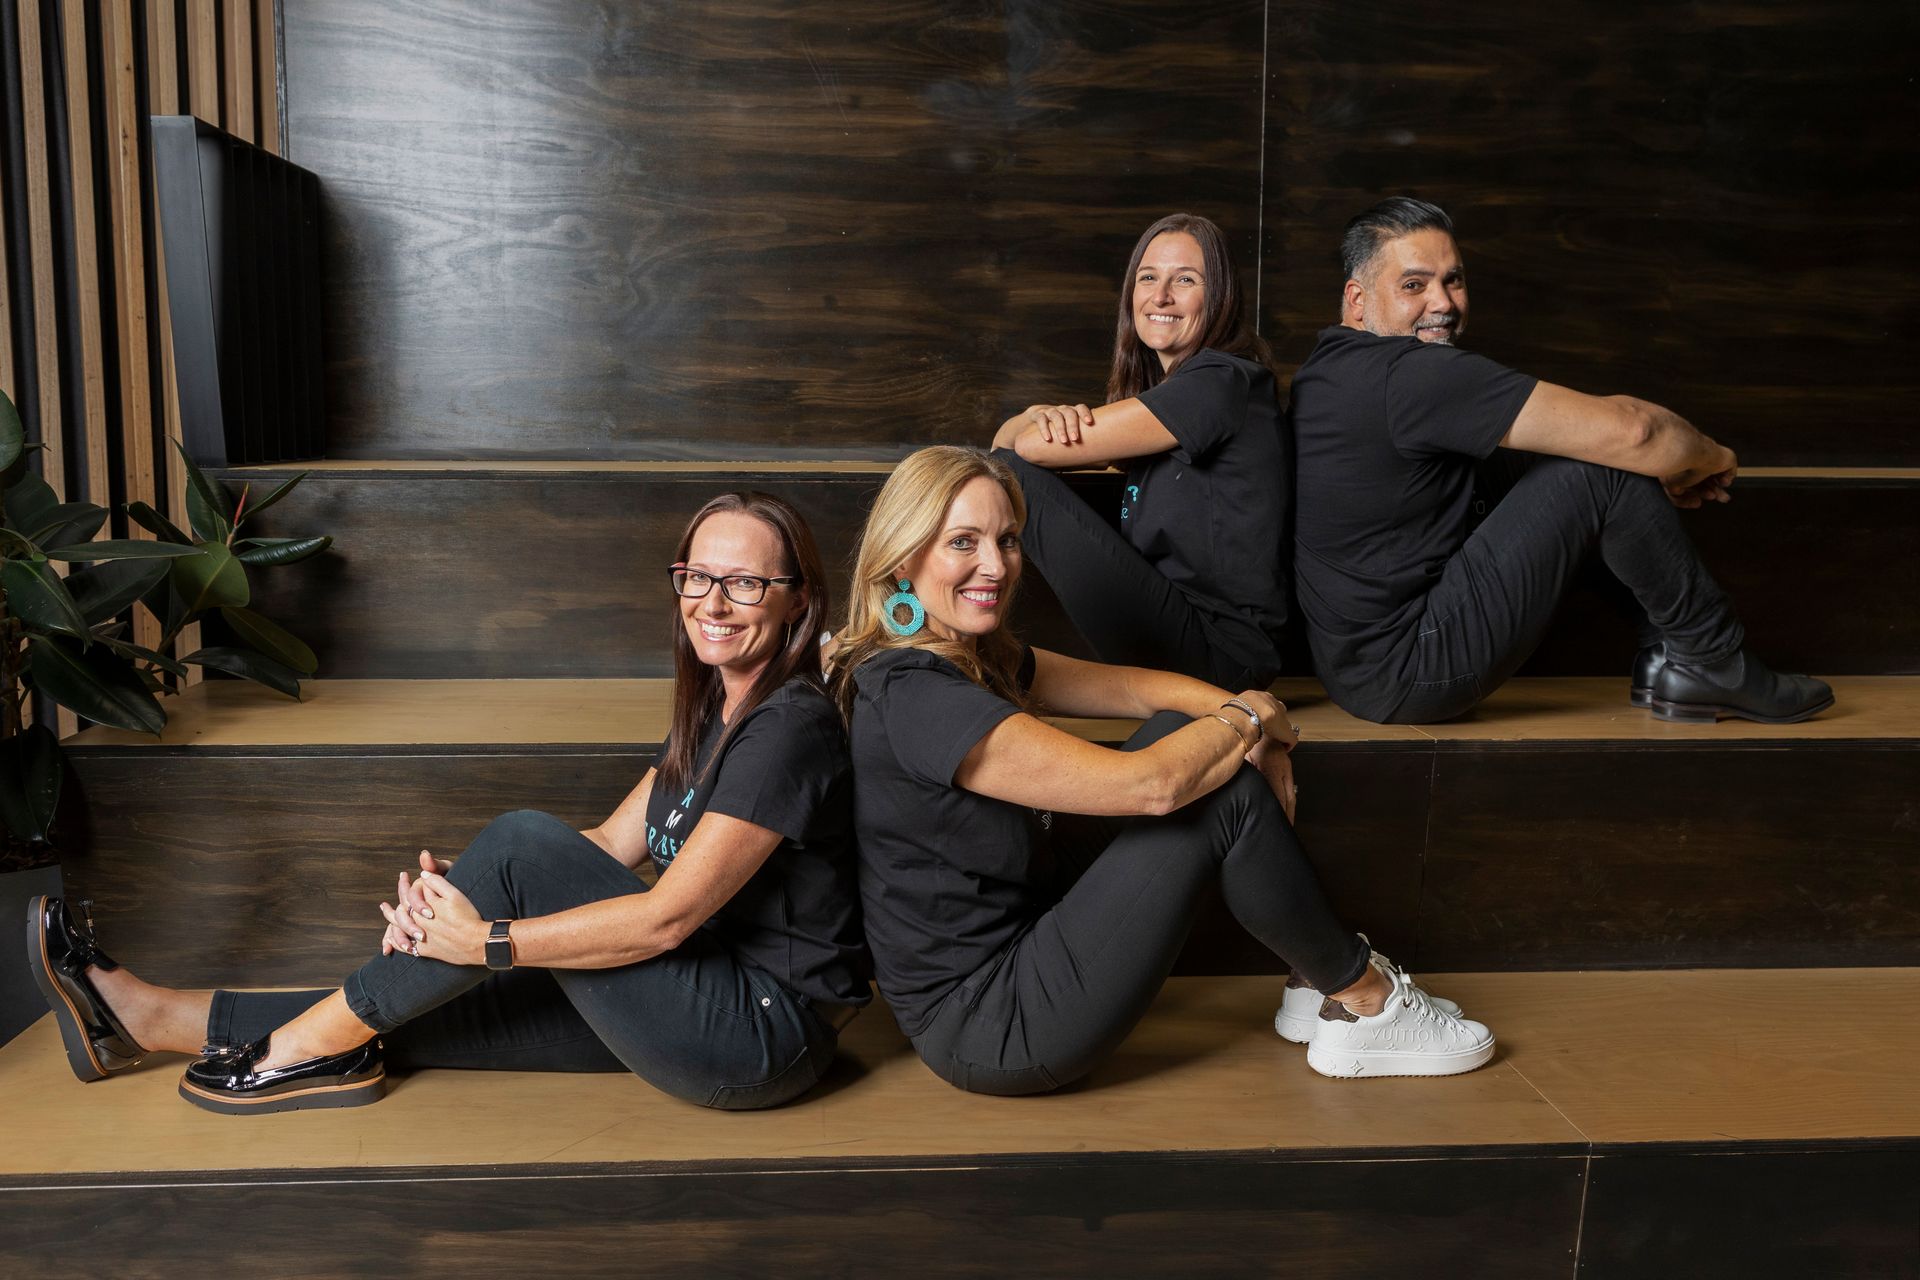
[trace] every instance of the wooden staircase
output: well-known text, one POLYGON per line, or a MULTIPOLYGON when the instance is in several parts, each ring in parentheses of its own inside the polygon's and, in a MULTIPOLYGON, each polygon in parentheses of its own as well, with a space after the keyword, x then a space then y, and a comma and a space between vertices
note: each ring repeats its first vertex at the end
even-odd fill
MULTIPOLYGON (((1920 1012, 1920 591, 1920 471, 1792 471, 1743 476, 1734 505, 1689 519, 1768 657, 1835 678, 1838 706, 1803 726, 1670 726, 1627 706, 1623 664, 1630 642, 1597 598, 1575 597, 1529 669, 1466 721, 1415 728, 1354 721, 1302 676, 1277 685, 1304 730, 1300 826, 1338 907, 1384 949, 1496 1028, 1502 1054, 1488 1070, 1452 1081, 1327 1082, 1270 1031, 1278 967, 1216 904, 1193 931, 1174 982, 1118 1056, 1084 1085, 1047 1099, 988 1099, 954 1091, 920 1066, 880 1005, 852 1024, 836 1072, 817 1094, 772 1114, 720 1115, 680 1105, 630 1078, 431 1072, 401 1080, 379 1108, 234 1121, 188 1109, 173 1096, 177 1059, 89 1088, 72 1082, 46 1020, 0 1052, 12 1137, 0 1166, 0 1262, 8 1272, 179 1274, 235 1214, 268 1215, 316 1274, 531 1269, 560 1249, 587 1269, 896 1275, 928 1261, 999 1273, 1402 1275, 1893 1275, 1920 1272, 1920 1095, 1906 1083, 1920 1012)), ((583 824, 602 818, 656 755, 667 723, 670 544, 687 515, 715 490, 742 485, 782 493, 808 514, 838 569, 887 463, 327 463, 272 516, 287 529, 334 532, 340 550, 308 575, 281 574, 261 608, 315 642, 327 666, 298 705, 254 687, 214 681, 175 699, 163 739, 92 729, 73 739, 71 887, 93 897, 104 941, 123 963, 168 984, 330 985, 378 943, 377 901, 420 847, 453 854, 495 813, 532 806, 583 824)), ((1038 582, 1016 621, 1035 643, 1085 651, 1038 582)), ((1119 741, 1123 722, 1067 721, 1091 740, 1119 741)), ((270 483, 282 470, 243 469, 226 482, 270 483)), ((1111 479, 1078 477, 1098 502, 1111 479)))

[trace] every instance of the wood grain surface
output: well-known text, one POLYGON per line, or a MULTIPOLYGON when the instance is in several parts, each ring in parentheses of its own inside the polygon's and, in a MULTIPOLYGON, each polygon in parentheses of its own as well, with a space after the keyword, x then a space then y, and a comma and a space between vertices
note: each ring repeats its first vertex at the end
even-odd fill
MULTIPOLYGON (((706 498, 725 489, 758 488, 789 498, 812 522, 836 590, 844 583, 851 550, 885 469, 875 466, 786 468, 549 464, 490 469, 335 465, 315 471, 299 490, 260 519, 263 533, 332 533, 336 550, 298 567, 254 574, 258 607, 313 644, 331 677, 602 676, 667 675, 671 659, 661 613, 671 600, 663 578, 681 526, 706 498)), ((1740 481, 1733 504, 1685 516, 1706 562, 1731 593, 1757 652, 1781 669, 1829 675, 1920 671, 1920 526, 1920 480, 1879 477, 1826 479, 1764 477, 1740 481)), ((1589 583, 1572 591, 1526 675, 1626 675, 1634 647, 1632 628, 1606 594, 1589 583)), ((1039 573, 1029 573, 1014 620, 1033 643, 1079 655, 1087 652, 1039 573)), ((1098 512, 1117 509, 1117 483, 1111 475, 1081 473, 1070 482, 1098 512)), ((263 491, 291 470, 256 468, 224 472, 228 484, 263 491)), ((1301 642, 1293 644, 1288 674, 1311 672, 1301 642)))
POLYGON ((1622 14, 1598 0, 1524 9, 1485 3, 1436 7, 1399 0, 1365 5, 1312 0, 1269 7, 1263 296, 1266 331, 1287 364, 1305 359, 1316 331, 1333 320, 1341 283, 1336 244, 1348 218, 1387 194, 1422 194, 1454 214, 1473 292, 1469 346, 1511 366, 1590 393, 1632 393, 1670 406, 1734 448, 1745 462, 1911 465, 1920 458, 1915 412, 1920 366, 1890 352, 1920 321, 1920 297, 1887 284, 1920 215, 1920 190, 1907 180, 1920 127, 1909 49, 1920 32, 1920 10, 1868 0, 1758 5, 1687 3, 1622 14))
POLYGON ((858 0, 826 8, 751 0, 696 0, 671 6, 569 1, 458 6, 421 0, 285 0, 287 118, 292 159, 320 174, 328 194, 326 335, 332 452, 340 456, 721 457, 848 447, 897 453, 910 444, 981 438, 1015 407, 1099 393, 1125 256, 1142 228, 1175 207, 1208 213, 1230 230, 1251 282, 1258 241, 1263 2, 1207 0, 1174 8, 1141 0, 949 5, 926 0, 858 0))

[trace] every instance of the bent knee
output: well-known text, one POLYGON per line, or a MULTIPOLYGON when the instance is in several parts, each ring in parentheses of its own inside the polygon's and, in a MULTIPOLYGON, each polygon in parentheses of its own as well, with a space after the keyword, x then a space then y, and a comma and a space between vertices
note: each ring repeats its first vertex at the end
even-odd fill
POLYGON ((527 809, 508 812, 490 821, 467 847, 461 859, 495 860, 534 847, 533 842, 549 835, 557 828, 572 831, 554 817, 541 811, 527 809))

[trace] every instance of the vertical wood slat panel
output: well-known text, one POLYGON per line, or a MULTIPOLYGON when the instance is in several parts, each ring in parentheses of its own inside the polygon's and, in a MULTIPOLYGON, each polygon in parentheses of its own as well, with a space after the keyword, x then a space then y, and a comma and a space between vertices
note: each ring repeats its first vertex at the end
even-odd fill
POLYGON ((254 78, 256 61, 253 43, 252 0, 222 0, 222 28, 225 41, 224 78, 226 111, 223 126, 229 133, 251 143, 258 135, 255 114, 254 78))
MULTIPOLYGON (((158 497, 152 443, 152 403, 149 376, 145 280, 144 221, 139 156, 140 131, 144 128, 144 113, 137 97, 136 51, 133 35, 132 0, 106 0, 102 16, 112 222, 115 229, 114 255, 121 384, 123 452, 127 499, 155 503, 158 497)), ((150 646, 159 643, 160 626, 147 613, 136 613, 135 642, 150 646)), ((152 536, 133 526, 131 536, 152 536)))
POLYGON ((48 164, 48 125, 38 0, 26 0, 17 8, 22 78, 22 114, 27 172, 28 234, 31 249, 34 328, 39 389, 39 439, 43 444, 42 473, 45 480, 64 501, 65 492, 59 337, 55 295, 52 192, 48 164))
POLYGON ((188 94, 191 113, 206 122, 218 125, 221 121, 220 99, 218 26, 215 0, 187 0, 188 48, 188 94))
POLYGON ((78 446, 83 450, 84 497, 103 506, 111 506, 103 337, 98 278, 99 256, 94 215, 97 197, 91 143, 93 135, 85 0, 61 0, 67 96, 66 106, 71 147, 71 179, 78 296, 76 300, 84 394, 83 433, 78 446))
MULTIPOLYGON (((158 309, 155 321, 160 345, 162 382, 159 391, 167 448, 161 463, 165 469, 167 498, 166 511, 178 526, 187 528, 185 469, 172 443, 183 439, 168 295, 164 237, 154 235, 158 309)), ((149 115, 176 115, 182 111, 182 95, 178 72, 176 12, 172 3, 160 3, 149 10, 148 35, 149 115)), ((197 623, 183 629, 176 643, 179 654, 190 653, 200 647, 201 628, 197 623)), ((205 677, 202 669, 194 665, 180 681, 182 688, 198 683, 205 677)))
POLYGON ((256 142, 275 156, 281 154, 276 33, 274 9, 276 0, 253 0, 254 8, 253 32, 256 55, 254 65, 254 96, 259 124, 256 142))

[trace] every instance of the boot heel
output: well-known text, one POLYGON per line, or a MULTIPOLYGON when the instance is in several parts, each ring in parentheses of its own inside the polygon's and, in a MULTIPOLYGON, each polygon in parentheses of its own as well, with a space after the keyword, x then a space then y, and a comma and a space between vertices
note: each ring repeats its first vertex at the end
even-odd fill
POLYGON ((1720 709, 1716 707, 1670 702, 1657 699, 1650 699, 1653 718, 1676 723, 1703 724, 1716 724, 1720 718, 1720 709))

